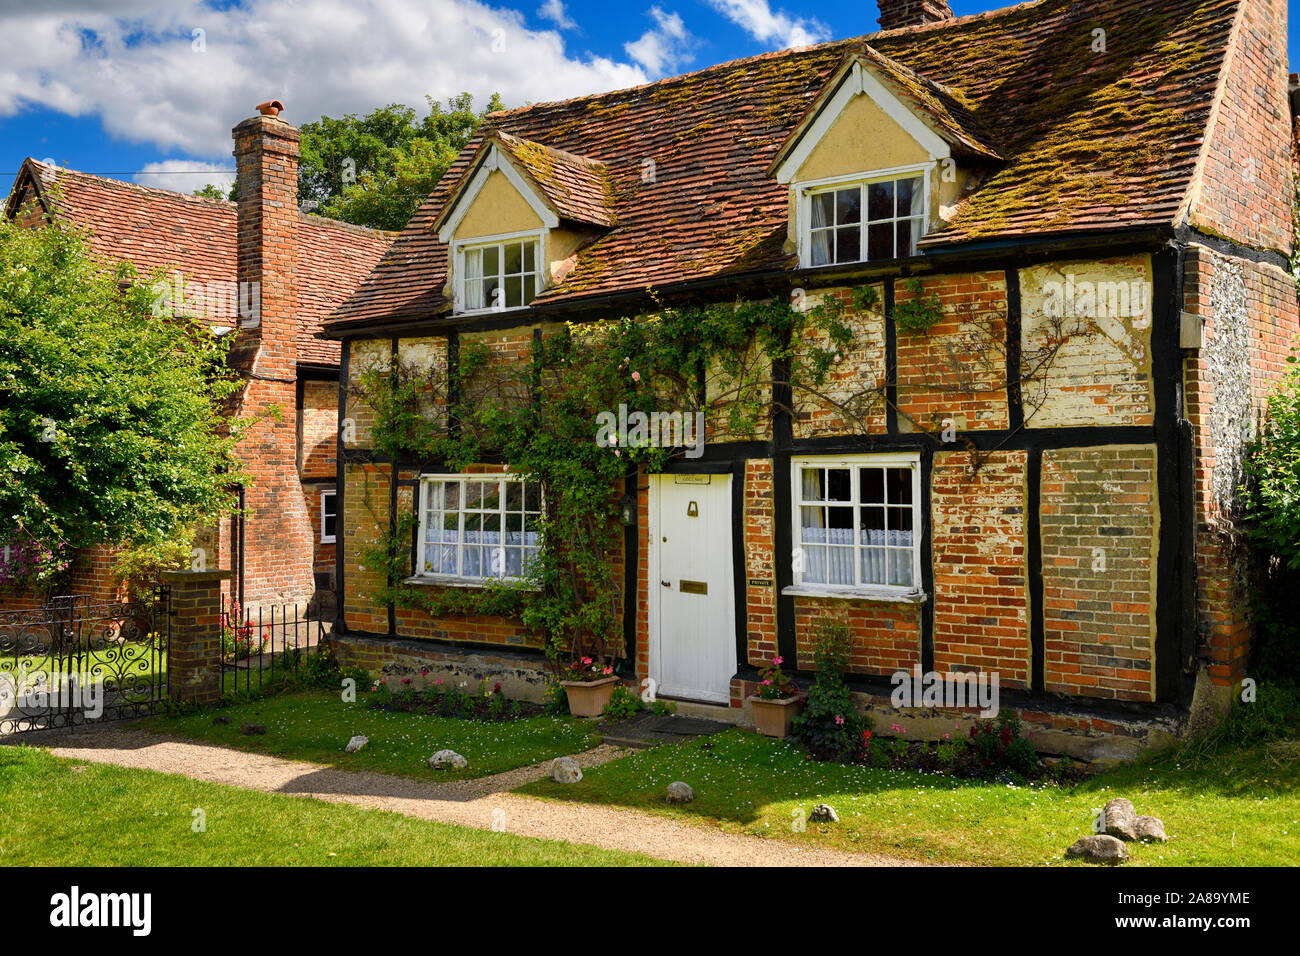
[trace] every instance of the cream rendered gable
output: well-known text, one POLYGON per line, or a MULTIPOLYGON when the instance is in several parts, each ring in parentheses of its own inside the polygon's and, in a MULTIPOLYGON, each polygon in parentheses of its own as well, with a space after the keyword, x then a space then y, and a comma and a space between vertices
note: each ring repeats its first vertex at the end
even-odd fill
MULTIPOLYGON (((544 288, 555 286, 572 267, 574 255, 579 247, 591 237, 591 233, 558 227, 556 216, 539 214, 539 209, 549 213, 542 201, 502 156, 495 169, 481 171, 483 178, 462 198, 463 208, 459 210, 455 222, 440 235, 452 243, 471 245, 480 240, 531 233, 538 235, 541 246, 541 260, 545 265, 542 278, 544 288)), ((449 298, 453 296, 456 280, 455 269, 458 256, 448 258, 448 280, 445 290, 449 298)))
POLYGON ((832 182, 871 178, 874 174, 925 175, 927 183, 928 230, 938 228, 961 194, 961 177, 948 143, 923 122, 867 70, 859 66, 844 77, 844 82, 810 121, 775 173, 777 181, 790 184, 788 249, 799 247, 800 216, 807 207, 803 200, 808 187, 832 182))

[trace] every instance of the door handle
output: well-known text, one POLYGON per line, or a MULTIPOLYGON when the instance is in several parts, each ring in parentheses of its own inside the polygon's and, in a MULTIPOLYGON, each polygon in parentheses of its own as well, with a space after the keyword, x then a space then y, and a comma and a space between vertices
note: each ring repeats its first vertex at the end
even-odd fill
POLYGON ((661 580, 661 584, 663 587, 670 588, 671 586, 670 582, 661 580))

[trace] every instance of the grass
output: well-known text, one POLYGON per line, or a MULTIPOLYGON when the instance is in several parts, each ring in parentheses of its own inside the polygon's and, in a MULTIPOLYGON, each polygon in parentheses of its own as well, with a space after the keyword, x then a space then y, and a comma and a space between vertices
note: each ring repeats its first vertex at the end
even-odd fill
POLYGON ((261 793, 162 773, 59 759, 40 749, 17 746, 0 746, 0 865, 35 866, 640 866, 660 863, 644 856, 419 820, 389 812, 330 803, 304 797, 261 793), (205 832, 193 832, 196 808, 205 811, 205 832))
POLYGON ((287 692, 257 700, 188 715, 151 717, 141 725, 146 729, 292 759, 307 760, 345 769, 381 772, 425 779, 442 780, 489 775, 590 749, 600 741, 590 731, 590 722, 542 716, 507 722, 486 722, 369 709, 362 698, 355 703, 343 703, 337 691, 287 692), (470 765, 462 770, 428 769, 427 759, 440 749, 451 749, 465 756, 470 765), (351 736, 367 736, 371 742, 359 753, 347 754, 344 749, 351 736), (241 732, 242 723, 265 725, 266 735, 244 736, 241 732), (229 724, 213 724, 216 714, 230 717, 229 724))
POLYGON ((1129 845, 1133 866, 1293 865, 1300 856, 1300 741, 1275 742, 1199 755, 1168 754, 1118 768, 1070 789, 1021 787, 957 780, 944 776, 812 762, 794 745, 736 730, 681 745, 665 745, 586 770, 582 782, 562 787, 546 779, 523 786, 518 792, 554 799, 629 806, 731 831, 858 852, 876 852, 925 862, 994 865, 1065 865, 1064 849, 1089 832, 1095 809, 1117 795, 1131 799, 1139 812, 1160 817, 1172 839, 1167 844, 1129 845), (805 832, 796 832, 797 815, 824 801, 837 809, 840 824, 807 824, 805 832), (663 799, 667 783, 682 779, 696 790, 694 803, 669 807, 663 799))

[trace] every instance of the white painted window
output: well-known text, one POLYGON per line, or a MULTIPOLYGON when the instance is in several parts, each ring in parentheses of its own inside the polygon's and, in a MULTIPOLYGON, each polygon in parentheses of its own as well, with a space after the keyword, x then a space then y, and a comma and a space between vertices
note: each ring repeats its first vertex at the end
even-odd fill
POLYGON ((927 219, 928 172, 922 166, 857 178, 847 178, 800 185, 800 228, 801 266, 808 267, 898 259, 916 255, 918 240, 924 235, 927 219))
POLYGON ((493 240, 458 243, 454 246, 456 281, 456 312, 488 312, 522 308, 528 305, 542 288, 542 249, 540 233, 527 233, 500 237, 493 240))
POLYGON ((321 512, 320 510, 321 543, 334 543, 336 539, 338 517, 336 491, 332 489, 321 493, 320 498, 321 512))
POLYGON ((511 475, 426 475, 421 478, 420 515, 416 576, 473 580, 522 578, 540 550, 540 523, 542 508, 540 485, 511 475))
POLYGON ((796 587, 914 595, 920 591, 921 554, 920 473, 919 454, 884 454, 849 457, 816 457, 793 459, 794 583, 796 587))

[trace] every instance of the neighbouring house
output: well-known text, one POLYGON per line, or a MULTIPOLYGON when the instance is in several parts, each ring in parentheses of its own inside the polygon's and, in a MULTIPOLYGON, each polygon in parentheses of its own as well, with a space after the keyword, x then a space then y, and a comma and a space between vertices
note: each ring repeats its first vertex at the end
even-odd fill
MULTIPOLYGON (((510 562, 488 569, 466 524, 540 508, 500 462, 453 472, 444 462, 393 460, 374 448, 375 411, 353 395, 363 371, 404 362, 445 376, 471 341, 505 365, 529 361, 534 341, 576 322, 636 315, 668 304, 782 297, 840 301, 861 345, 837 366, 830 391, 879 383, 880 404, 852 427, 832 404, 800 396, 745 441, 711 433, 699 459, 674 458, 664 474, 637 474, 622 556, 624 644, 620 672, 629 681, 655 680, 660 695, 741 707, 763 665, 780 653, 804 685, 811 677, 814 625, 826 616, 847 622, 853 637, 851 686, 862 706, 887 712, 896 671, 998 673, 1003 705, 1019 710, 1041 748, 1106 760, 1173 739, 1203 703, 1223 702, 1245 675, 1250 632, 1234 509, 1244 450, 1300 325, 1292 275, 1292 135, 1284 0, 1048 0, 956 19, 942 0, 880 0, 880 33, 738 60, 634 88, 492 114, 372 274, 325 322, 323 336, 341 342, 345 404, 340 408, 337 648, 345 659, 392 673, 494 674, 517 689, 541 686, 539 641, 511 617, 434 616, 377 600, 384 574, 365 554, 407 515, 415 519, 406 586, 435 592, 512 574, 510 562), (899 322, 931 302, 936 324, 921 333, 899 322)), ((954 716, 930 710, 940 734, 954 716)))
MULTIPOLYGON (((237 490, 245 511, 200 536, 204 566, 232 570, 232 596, 248 606, 312 603, 332 616, 337 512, 335 488, 339 347, 316 336, 320 323, 352 293, 390 246, 394 235, 298 212, 297 196, 298 132, 269 105, 265 112, 234 127, 238 190, 236 202, 219 201, 127 183, 25 159, 15 180, 4 214, 34 225, 58 221, 87 231, 93 252, 107 262, 129 260, 146 280, 158 269, 165 273, 169 308, 187 305, 204 315, 219 334, 238 334, 230 362, 248 380, 230 413, 264 417, 239 446, 254 482, 237 490)), ((112 573, 115 550, 107 545, 75 556, 70 591, 102 602, 116 599, 123 585, 112 573)), ((42 602, 43 595, 2 594, 0 601, 6 608, 42 602)))

